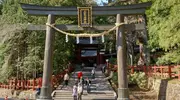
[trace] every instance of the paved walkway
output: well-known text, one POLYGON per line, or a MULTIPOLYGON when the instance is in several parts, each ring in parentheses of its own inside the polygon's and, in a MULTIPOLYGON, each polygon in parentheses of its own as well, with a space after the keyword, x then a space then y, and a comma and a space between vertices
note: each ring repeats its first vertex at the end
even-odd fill
MULTIPOLYGON (((89 93, 87 93, 86 88, 86 86, 84 86, 82 100, 115 100, 114 97, 114 92, 108 81, 104 80, 105 76, 104 75, 100 69, 96 68, 96 72, 95 77, 94 79, 91 79, 91 70, 92 70, 93 67, 84 67, 83 72, 83 77, 85 80, 88 76, 89 80, 90 78, 91 80, 91 92, 89 93)), ((77 80, 77 74, 79 70, 76 70, 72 75, 70 79, 69 84, 66 88, 63 84, 58 87, 52 94, 54 100, 73 100, 72 93, 72 88, 75 83, 77 80)))

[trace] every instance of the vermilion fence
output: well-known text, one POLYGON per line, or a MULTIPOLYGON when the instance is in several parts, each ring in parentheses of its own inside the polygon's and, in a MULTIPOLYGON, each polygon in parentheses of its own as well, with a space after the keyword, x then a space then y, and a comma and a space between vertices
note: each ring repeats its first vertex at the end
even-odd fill
MULTIPOLYGON (((152 77, 152 76, 156 77, 167 78, 178 78, 180 81, 180 67, 176 66, 159 66, 156 65, 152 66, 129 66, 128 68, 131 74, 133 74, 135 71, 139 71, 144 72, 147 76, 152 77)), ((117 65, 109 64, 108 63, 108 68, 113 68, 114 71, 117 71, 117 65)))
MULTIPOLYGON (((8 80, 7 84, 0 83, 0 88, 13 89, 17 90, 22 89, 22 90, 31 89, 35 90, 36 89, 41 87, 42 85, 42 79, 41 77, 39 78, 28 80, 15 80, 17 79, 12 80, 8 80)), ((71 72, 75 69, 72 67, 68 67, 68 68, 56 75, 52 75, 52 79, 51 83, 53 87, 59 83, 63 81, 64 74, 67 72, 71 72)))

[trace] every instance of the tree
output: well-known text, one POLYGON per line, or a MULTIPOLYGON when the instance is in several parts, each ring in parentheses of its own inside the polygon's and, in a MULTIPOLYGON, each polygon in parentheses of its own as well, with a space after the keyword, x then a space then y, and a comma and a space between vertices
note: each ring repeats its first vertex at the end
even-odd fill
MULTIPOLYGON (((0 45, 0 73, 4 74, 0 74, 0 78, 1 77, 5 77, 3 79, 1 78, 0 81, 4 81, 8 78, 12 77, 23 78, 28 78, 37 77, 38 73, 42 73, 44 54, 45 38, 45 32, 43 31, 28 31, 27 32, 26 27, 28 23, 33 24, 45 24, 47 20, 47 17, 42 17, 30 16, 25 13, 21 8, 20 3, 36 4, 46 6, 84 6, 89 5, 93 5, 96 3, 92 1, 94 0, 87 1, 89 0, 6 0, 3 2, 2 15, 2 16, 0 20, 1 29, 0 36, 1 40, 0 45), (16 25, 11 25, 14 24, 16 25)), ((74 45, 73 47, 74 42, 73 39, 67 43, 65 43, 65 36, 61 34, 57 33, 55 33, 55 37, 54 56, 53 70, 54 74, 59 72, 65 68, 67 63, 70 59, 72 57, 70 57, 73 53, 74 45)), ((77 23, 76 19, 72 17, 59 17, 56 21, 57 24, 66 24, 77 23)))
POLYGON ((180 57, 178 56, 180 52, 180 14, 179 16, 180 10, 180 0, 152 0, 153 4, 149 11, 147 12, 148 18, 149 37, 149 43, 151 48, 161 48, 164 50, 165 54, 165 55, 160 58, 159 59, 157 63, 160 64, 170 64, 174 63, 175 64, 179 64, 180 62, 180 57))
POLYGON ((2 6, 3 2, 1 0, 0 2, 0 16, 2 14, 1 9, 2 11, 2 6))

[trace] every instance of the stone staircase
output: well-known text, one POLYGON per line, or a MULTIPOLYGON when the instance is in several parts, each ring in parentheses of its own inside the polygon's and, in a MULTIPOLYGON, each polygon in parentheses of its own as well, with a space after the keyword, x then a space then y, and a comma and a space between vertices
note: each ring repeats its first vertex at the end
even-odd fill
MULTIPOLYGON (((83 76, 85 80, 88 77, 91 81, 91 92, 89 93, 87 93, 86 86, 85 84, 84 86, 82 98, 82 100, 115 100, 114 97, 114 92, 112 88, 107 80, 104 80, 105 76, 104 75, 100 69, 96 68, 96 72, 94 80, 93 78, 92 80, 90 75, 92 67, 85 67, 83 70, 83 76)), ((76 70, 72 75, 69 81, 69 83, 67 87, 66 88, 63 84, 59 86, 56 90, 53 91, 52 96, 54 100, 73 100, 72 93, 72 88, 75 83, 77 80, 77 74, 78 70, 76 70)))
MULTIPOLYGON (((114 96, 112 91, 108 91, 98 92, 93 92, 92 90, 92 92, 88 94, 88 93, 84 91, 82 96, 82 100, 114 100, 114 96)), ((53 98, 55 100, 73 100, 72 93, 72 91, 56 91, 55 93, 54 91, 53 98)))

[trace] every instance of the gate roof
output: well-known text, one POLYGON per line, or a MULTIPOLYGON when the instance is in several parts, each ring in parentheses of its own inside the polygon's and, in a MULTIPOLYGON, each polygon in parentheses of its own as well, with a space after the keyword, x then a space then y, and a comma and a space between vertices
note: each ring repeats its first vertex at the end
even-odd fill
MULTIPOLYGON (((147 3, 142 3, 129 5, 113 6, 93 6, 92 9, 92 15, 95 16, 93 15, 100 16, 105 15, 110 16, 108 15, 125 14, 143 14, 145 13, 145 9, 148 7, 150 7, 152 3, 150 2, 145 2, 147 3)), ((27 11, 28 14, 33 15, 39 15, 44 16, 50 14, 60 16, 77 16, 78 12, 77 14, 77 7, 70 7, 54 6, 44 6, 28 4, 21 4, 21 7, 26 11, 27 11)))

